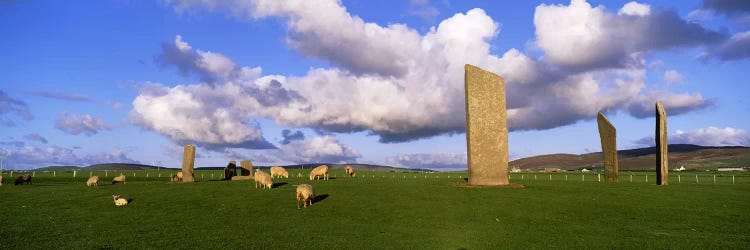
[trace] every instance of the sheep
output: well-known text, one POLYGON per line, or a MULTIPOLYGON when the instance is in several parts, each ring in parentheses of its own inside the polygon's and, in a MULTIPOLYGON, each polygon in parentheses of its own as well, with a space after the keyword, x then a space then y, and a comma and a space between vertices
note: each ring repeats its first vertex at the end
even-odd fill
POLYGON ((32 176, 28 175, 21 175, 23 176, 18 176, 14 183, 14 185, 23 185, 24 183, 28 184, 32 184, 32 176))
POLYGON ((0 175, 0 186, 2 186, 3 177, 0 175))
POLYGON ((290 178, 287 176, 289 175, 286 169, 282 167, 276 166, 274 166, 270 168, 271 176, 273 178, 282 176, 286 178, 290 178))
POLYGON ((261 187, 262 188, 266 188, 271 189, 273 184, 273 181, 270 175, 266 173, 259 170, 254 173, 255 187, 257 188, 260 183, 261 187))
POLYGON ((128 200, 124 198, 121 198, 120 195, 112 195, 114 202, 116 206, 121 206, 126 205, 128 204, 128 200))
POLYGON ((172 176, 171 181, 176 182, 181 182, 183 178, 183 173, 181 172, 177 172, 176 174, 172 176))
POLYGON ((92 175, 87 181, 87 186, 98 186, 99 178, 98 176, 92 175))
POLYGON ((345 171, 346 169, 346 176, 351 177, 357 176, 356 175, 356 174, 351 166, 347 165, 345 171))
POLYGON ((113 178, 112 184, 119 183, 126 184, 126 176, 122 174, 121 175, 113 178))
POLYGON ((322 165, 315 168, 309 173, 310 180, 316 179, 314 178, 320 179, 319 176, 323 176, 325 180, 328 180, 328 170, 330 168, 326 165, 322 165))
POLYGON ((312 186, 308 184, 302 184, 298 185, 296 190, 296 194, 298 209, 300 209, 300 202, 301 200, 303 204, 306 209, 309 201, 309 205, 312 205, 312 202, 314 198, 314 191, 312 186))

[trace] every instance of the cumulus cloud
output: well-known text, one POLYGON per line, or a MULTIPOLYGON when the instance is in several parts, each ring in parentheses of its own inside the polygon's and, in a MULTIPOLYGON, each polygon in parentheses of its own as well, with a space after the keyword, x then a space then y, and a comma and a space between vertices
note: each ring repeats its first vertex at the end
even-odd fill
POLYGON ((36 133, 31 133, 33 134, 27 134, 24 138, 30 141, 34 141, 39 142, 46 144, 48 143, 48 140, 42 136, 36 133))
POLYGON ((71 101, 91 101, 91 99, 87 96, 79 94, 63 92, 59 91, 37 90, 34 90, 30 92, 31 95, 43 97, 47 98, 64 100, 71 101))
POLYGON ((405 166, 411 168, 440 169, 449 169, 453 170, 458 169, 467 169, 467 153, 430 153, 428 154, 406 154, 398 155, 387 158, 388 164, 395 166, 405 166))
POLYGON ((91 136, 96 134, 104 130, 111 130, 111 128, 103 119, 99 118, 95 118, 87 114, 83 115, 68 114, 67 112, 61 112, 56 120, 55 127, 60 130, 67 133, 74 135, 83 134, 87 136, 91 136))
POLYGON ((23 169, 44 167, 52 165, 67 165, 84 166, 103 163, 141 163, 129 157, 123 151, 101 152, 80 156, 74 153, 72 149, 56 146, 41 147, 31 146, 21 146, 19 147, 10 147, 0 148, 0 155, 7 156, 3 163, 7 166, 11 166, 17 169, 23 169))
POLYGON ((642 54, 649 51, 685 46, 695 46, 716 40, 721 34, 684 21, 672 11, 653 9, 646 4, 628 3, 619 14, 606 11, 602 6, 594 8, 584 1, 573 1, 570 6, 542 5, 536 9, 537 44, 545 54, 540 60, 512 48, 499 57, 490 53, 490 41, 499 34, 499 25, 480 8, 453 15, 423 34, 403 24, 378 25, 349 14, 340 2, 278 1, 253 1, 173 1, 176 11, 193 9, 226 10, 239 17, 253 20, 265 18, 281 18, 286 21, 289 31, 286 43, 301 54, 329 62, 333 68, 312 68, 302 76, 262 75, 261 68, 239 67, 226 56, 214 53, 227 67, 214 67, 228 70, 209 70, 200 63, 205 57, 179 36, 171 43, 163 46, 162 62, 166 65, 174 65, 183 73, 214 80, 211 84, 180 85, 170 88, 157 86, 141 92, 134 102, 133 116, 135 123, 166 135, 175 140, 192 140, 215 145, 234 146, 243 141, 261 141, 259 129, 242 123, 254 117, 266 117, 283 126, 311 128, 326 132, 343 132, 369 131, 383 142, 401 142, 443 134, 463 133, 465 129, 463 64, 470 63, 499 74, 506 79, 508 117, 511 130, 549 129, 592 118, 600 111, 630 111, 636 115, 640 112, 633 103, 642 103, 657 98, 674 99, 672 108, 686 111, 703 108, 706 102, 700 94, 655 93, 645 85, 646 74, 642 54), (184 123, 193 117, 206 118, 205 124, 184 123), (213 124, 220 122, 230 123, 232 130, 223 130, 213 124), (228 132, 244 131, 240 137, 222 138, 228 132), (225 111, 230 121, 214 115, 225 111), (658 32, 656 27, 670 27, 658 32))
POLYGON ((681 47, 691 47, 704 45, 720 41, 725 35, 705 28, 698 24, 688 22, 680 18, 674 10, 652 9, 647 5, 634 2, 627 3, 617 14, 609 12, 602 6, 593 7, 584 0, 572 0, 570 5, 541 5, 536 8, 534 19, 536 30, 536 45, 545 52, 545 58, 551 62, 575 70, 585 70, 601 68, 624 67, 639 63, 638 58, 643 52, 681 47))
POLYGON ((32 120, 33 118, 26 103, 20 100, 12 98, 7 94, 4 91, 0 90, 0 124, 5 126, 12 127, 16 126, 14 119, 11 115, 17 116, 24 120, 32 120))
POLYGON ((282 132, 283 141, 279 142, 282 144, 288 144, 292 142, 292 141, 301 140, 305 140, 305 135, 301 132, 303 131, 298 131, 292 132, 291 130, 285 129, 282 132))
POLYGON ((285 161, 297 163, 352 163, 362 156, 353 148, 340 142, 332 136, 320 136, 302 140, 293 141, 288 144, 280 145, 276 157, 285 161))
POLYGON ((710 11, 727 16, 737 21, 744 22, 750 21, 750 2, 743 0, 704 0, 702 6, 701 10, 710 11))
POLYGON ((704 100, 700 93, 688 94, 676 94, 657 91, 653 91, 640 96, 631 101, 627 107, 628 112, 635 117, 640 118, 647 118, 655 116, 655 103, 661 100, 666 111, 669 116, 679 115, 696 109, 706 108, 712 106, 714 102, 711 100, 704 100))
MULTIPOLYGON (((689 131, 676 130, 675 133, 668 136, 668 144, 692 144, 706 146, 750 146, 750 136, 745 130, 728 127, 720 128, 712 126, 689 131)), ((636 141, 637 144, 651 146, 655 145, 654 136, 649 136, 636 141)))
POLYGON ((669 84, 684 82, 684 77, 678 72, 675 70, 669 70, 667 71, 666 71, 663 77, 664 81, 669 84))

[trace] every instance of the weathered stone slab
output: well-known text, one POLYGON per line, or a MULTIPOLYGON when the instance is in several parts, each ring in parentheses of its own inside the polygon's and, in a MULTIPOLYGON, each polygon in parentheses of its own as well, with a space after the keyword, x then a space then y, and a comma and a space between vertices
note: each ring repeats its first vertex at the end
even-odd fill
POLYGON ((231 177, 231 180, 234 181, 246 180, 250 180, 253 178, 250 176, 235 176, 231 177))
POLYGON ((253 165, 250 160, 244 160, 240 162, 241 168, 241 175, 244 176, 253 176, 252 169, 253 169, 253 165))
POLYGON ((668 149, 667 136, 666 117, 666 113, 662 101, 657 101, 655 107, 656 124, 655 129, 655 143, 657 152, 656 155, 656 185, 668 185, 668 149))
POLYGON ((598 129, 600 137, 605 169, 605 177, 608 182, 619 182, 619 168, 617 155, 616 138, 616 129, 601 112, 599 112, 597 118, 598 129))
POLYGON ((230 180, 232 177, 237 176, 236 171, 236 161, 230 161, 226 167, 224 169, 224 180, 230 180))
POLYGON ((508 133, 506 111, 505 85, 502 77, 472 65, 466 64, 465 69, 466 119, 467 152, 468 156, 469 184, 485 186, 509 184, 508 173, 508 133))
POLYGON ((184 147, 182 170, 183 177, 182 180, 184 182, 194 182, 194 165, 196 149, 194 145, 186 144, 184 147))

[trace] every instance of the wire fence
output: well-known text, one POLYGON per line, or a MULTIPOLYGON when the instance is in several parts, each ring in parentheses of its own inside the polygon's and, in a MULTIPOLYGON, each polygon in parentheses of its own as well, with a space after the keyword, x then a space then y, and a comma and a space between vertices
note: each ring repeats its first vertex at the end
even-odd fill
MULTIPOLYGON (((122 171, 116 170, 112 171, 108 170, 88 171, 83 170, 73 171, 54 171, 6 170, 0 175, 4 177, 3 182, 11 182, 19 175, 31 175, 33 180, 71 182, 86 182, 90 176, 97 175, 101 182, 111 181, 114 177, 122 175, 126 176, 126 181, 170 181, 180 171, 174 170, 126 170, 122 171)), ((453 173, 403 172, 369 171, 358 171, 354 177, 349 177, 341 171, 332 171, 328 176, 333 179, 342 178, 364 179, 419 180, 447 180, 466 181, 469 175, 465 172, 453 173)), ((750 173, 740 172, 696 173, 679 172, 681 173, 670 173, 668 177, 668 184, 745 184, 750 183, 750 173)), ((508 175, 511 182, 535 182, 543 181, 566 182, 607 182, 604 174, 600 172, 588 173, 575 172, 551 173, 512 173, 508 175)), ((648 183, 652 184, 656 182, 656 174, 647 172, 620 172, 619 177, 619 183, 648 183)), ((196 170, 194 174, 194 180, 199 181, 224 180, 224 170, 196 170)), ((308 178, 309 171, 301 170, 291 170, 288 175, 292 178, 308 178)))

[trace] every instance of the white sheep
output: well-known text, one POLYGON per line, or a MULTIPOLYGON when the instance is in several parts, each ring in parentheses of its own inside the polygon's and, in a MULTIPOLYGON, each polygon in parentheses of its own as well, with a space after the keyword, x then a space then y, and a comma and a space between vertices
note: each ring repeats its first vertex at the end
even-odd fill
POLYGON ((276 166, 274 166, 270 168, 271 176, 272 178, 277 177, 284 176, 282 177, 288 178, 289 175, 286 169, 282 167, 276 166))
POLYGON ((296 190, 296 194, 298 209, 300 208, 300 202, 301 200, 303 204, 306 209, 309 201, 309 205, 312 205, 312 202, 314 198, 314 191, 312 186, 308 184, 302 184, 298 185, 296 190))
POLYGON ((3 177, 0 175, 0 186, 2 186, 3 177))
POLYGON ((171 179, 171 181, 176 182, 181 182, 183 178, 183 173, 181 172, 177 172, 171 179))
POLYGON ((120 195, 112 195, 114 202, 116 206, 121 206, 126 205, 128 204, 128 200, 124 198, 121 198, 120 195))
POLYGON ((356 175, 356 174, 351 166, 347 165, 345 171, 346 169, 346 176, 351 177, 357 176, 356 175))
POLYGON ((119 183, 126 184, 126 176, 122 174, 121 175, 113 178, 112 184, 119 183))
POLYGON ((257 171, 256 171, 254 175, 255 187, 257 188, 260 183, 261 187, 262 188, 266 188, 271 189, 273 184, 273 180, 272 180, 271 176, 266 173, 259 170, 257 171))
POLYGON ((98 186, 99 178, 98 176, 92 175, 87 181, 87 186, 98 186))
POLYGON ((319 176, 323 176, 325 180, 328 180, 328 171, 329 167, 326 165, 322 165, 313 169, 309 174, 310 180, 316 179, 320 179, 319 176))

